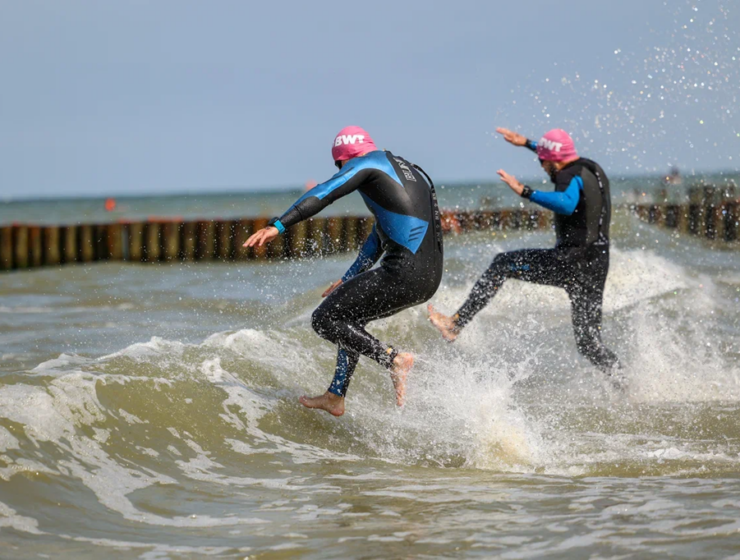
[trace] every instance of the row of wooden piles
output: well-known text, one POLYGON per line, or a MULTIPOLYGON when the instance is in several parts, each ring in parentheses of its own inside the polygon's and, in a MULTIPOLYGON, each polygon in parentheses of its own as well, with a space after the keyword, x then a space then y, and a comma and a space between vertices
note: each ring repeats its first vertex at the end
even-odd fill
MULTIPOLYGON (((267 225, 267 218, 231 220, 151 220, 144 222, 128 222, 58 226, 17 224, 0 226, 0 271, 101 261, 152 262, 174 262, 243 261, 304 257, 356 250, 372 229, 372 218, 347 216, 325 218, 317 217, 295 225, 268 246, 244 249, 243 244, 252 233, 267 225)), ((689 204, 649 204, 632 206, 634 212, 646 222, 709 239, 733 242, 740 240, 740 201, 705 197, 689 204)), ((442 213, 442 225, 444 233, 463 233, 473 231, 539 230, 551 227, 551 213, 537 210, 504 209, 493 211, 446 211, 442 213)))
MULTIPOLYGON (((267 225, 267 218, 231 220, 206 220, 192 221, 156 219, 143 222, 125 222, 102 224, 83 224, 60 226, 16 224, 0 227, 0 271, 101 261, 152 262, 174 262, 241 261, 304 257, 356 250, 368 235, 373 225, 372 218, 349 216, 345 217, 313 218, 292 227, 268 246, 244 249, 243 244, 252 233, 267 225)), ((535 211, 502 210, 485 212, 442 212, 442 220, 444 232, 460 233, 473 230, 537 229, 549 227, 547 213, 535 211)))
POLYGON ((712 200, 707 203, 696 202, 683 205, 671 204, 636 205, 634 209, 636 213, 643 221, 680 232, 713 240, 728 242, 737 242, 740 238, 740 202, 734 200, 726 201, 716 201, 712 200))

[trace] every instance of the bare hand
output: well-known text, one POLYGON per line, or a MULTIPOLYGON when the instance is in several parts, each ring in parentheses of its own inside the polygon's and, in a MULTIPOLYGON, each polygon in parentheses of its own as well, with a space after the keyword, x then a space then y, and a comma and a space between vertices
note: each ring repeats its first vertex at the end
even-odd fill
POLYGON ((331 286, 326 290, 322 293, 322 297, 326 297, 332 293, 335 289, 343 283, 343 279, 340 279, 331 284, 331 286))
POLYGON ((268 227, 261 229, 250 236, 247 241, 243 245, 243 247, 250 247, 261 246, 272 241, 273 240, 278 237, 279 233, 278 229, 273 226, 268 226, 268 227))
POLYGON ((505 140, 510 143, 516 146, 525 146, 527 140, 525 136, 505 128, 500 127, 496 129, 496 133, 502 134, 505 140))
POLYGON ((516 194, 521 196, 523 191, 524 187, 514 176, 509 174, 502 169, 501 169, 496 172, 501 178, 503 182, 507 184, 516 194))

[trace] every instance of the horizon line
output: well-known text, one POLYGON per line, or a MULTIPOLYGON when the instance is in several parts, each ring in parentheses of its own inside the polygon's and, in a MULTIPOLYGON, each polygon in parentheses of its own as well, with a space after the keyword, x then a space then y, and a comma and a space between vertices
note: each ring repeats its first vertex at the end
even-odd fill
MULTIPOLYGON (((16 197, 0 195, 0 204, 8 204, 16 202, 56 201, 85 200, 104 200, 110 198, 122 199, 145 198, 161 198, 206 195, 210 196, 244 194, 266 194, 296 192, 301 192, 305 189, 300 186, 275 185, 268 187, 248 187, 242 186, 224 187, 197 187, 154 194, 149 191, 118 193, 112 193, 105 195, 74 193, 63 195, 56 193, 47 195, 23 196, 16 197)), ((441 181, 437 183, 437 187, 458 187, 493 184, 501 181, 496 176, 488 179, 441 181)), ((690 177, 720 175, 740 175, 740 170, 734 169, 707 171, 692 171, 680 175, 684 177, 690 177)), ((657 178, 666 177, 667 173, 651 172, 620 174, 612 177, 619 180, 634 179, 644 177, 657 178)), ((525 182, 538 182, 542 178, 525 177, 525 182)))

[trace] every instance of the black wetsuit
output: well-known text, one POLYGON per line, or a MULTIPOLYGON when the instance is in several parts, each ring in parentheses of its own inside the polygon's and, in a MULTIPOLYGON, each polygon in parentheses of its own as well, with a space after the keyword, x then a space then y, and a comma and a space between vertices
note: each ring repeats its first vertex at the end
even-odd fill
POLYGON ((274 224, 280 231, 315 214, 339 198, 355 191, 359 191, 376 222, 357 259, 344 276, 343 281, 313 313, 312 325, 319 335, 339 346, 335 376, 328 390, 343 397, 361 354, 389 368, 397 353, 393 347, 379 341, 364 329, 370 321, 387 317, 430 299, 439 287, 443 270, 443 253, 442 234, 436 198, 431 180, 417 167, 392 153, 379 150, 351 160, 331 179, 307 192, 274 224), (382 255, 380 266, 370 270, 382 255))
MULTIPOLYGON (((556 247, 552 249, 525 249, 499 254, 476 284, 455 317, 457 329, 461 329, 491 300, 507 278, 564 288, 570 297, 574 332, 579 352, 602 370, 607 371, 618 365, 618 359, 614 353, 604 346, 601 336, 603 292, 609 266, 609 229, 611 214, 609 182, 602 168, 591 160, 580 158, 566 166, 554 176, 555 192, 534 191, 525 187, 525 194, 533 201, 555 212, 556 247)), ((528 142, 529 149, 536 149, 536 144, 528 142)))

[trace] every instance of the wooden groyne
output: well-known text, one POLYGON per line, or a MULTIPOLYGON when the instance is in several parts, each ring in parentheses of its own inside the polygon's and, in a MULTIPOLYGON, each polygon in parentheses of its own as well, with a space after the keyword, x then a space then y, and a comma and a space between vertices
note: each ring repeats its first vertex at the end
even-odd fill
MULTIPOLYGON (((151 219, 147 221, 57 226, 42 226, 23 224, 0 226, 0 270, 5 271, 80 263, 115 261, 144 263, 184 262, 244 261, 316 256, 356 250, 372 229, 373 219, 368 217, 342 216, 312 218, 291 228, 268 246, 244 249, 243 244, 252 233, 267 225, 268 218, 252 218, 233 220, 211 220, 151 219)), ((499 210, 475 212, 442 212, 442 221, 444 233, 459 233, 477 230, 543 229, 550 226, 549 213, 535 210, 499 210)))
MULTIPOLYGON (((53 226, 18 224, 0 226, 0 271, 19 270, 79 263, 117 261, 137 263, 243 261, 307 257, 357 250, 371 230, 374 221, 368 217, 342 216, 310 219, 291 228, 268 246, 248 249, 241 246, 250 235, 267 224, 267 218, 251 218, 232 220, 209 220, 151 219, 147 221, 53 226)), ((628 207, 644 221, 689 234, 730 242, 739 241, 740 202, 736 200, 720 201, 705 199, 686 204, 641 204, 628 207)), ((442 223, 444 234, 456 234, 477 231, 540 230, 552 228, 552 212, 533 209, 503 209, 486 211, 442 211, 442 223)))
POLYGON ((647 223, 674 230, 681 233, 720 242, 735 243, 740 240, 739 230, 740 220, 740 201, 734 200, 718 201, 714 199, 707 201, 697 201, 686 204, 662 204, 636 205, 632 208, 639 218, 647 223))

